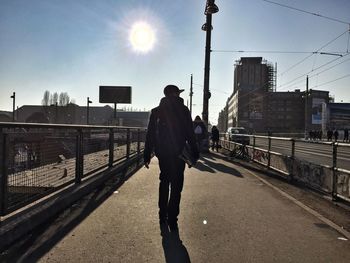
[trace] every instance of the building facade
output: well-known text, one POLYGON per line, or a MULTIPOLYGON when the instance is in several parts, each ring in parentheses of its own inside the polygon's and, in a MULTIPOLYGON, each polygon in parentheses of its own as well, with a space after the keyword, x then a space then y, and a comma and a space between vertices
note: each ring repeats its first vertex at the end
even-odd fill
MULTIPOLYGON (((307 130, 321 130, 321 123, 322 104, 329 102, 329 91, 310 90, 308 93, 297 90, 290 92, 276 92, 276 66, 274 67, 261 57, 244 57, 235 63, 233 93, 228 99, 225 108, 227 108, 227 127, 233 127, 238 126, 246 128, 250 133, 265 133, 269 132, 276 133, 303 133, 307 130)), ((223 117, 221 114, 218 121, 224 122, 223 117)))
POLYGON ((346 129, 344 128, 350 129, 350 103, 323 103, 322 106, 322 129, 324 134, 327 130, 335 130, 333 129, 341 130, 346 129))
MULTIPOLYGON (((88 110, 86 106, 81 106, 74 104, 69 104, 65 106, 58 106, 54 105, 50 106, 28 105, 25 105, 15 110, 16 122, 37 123, 71 124, 82 125, 87 125, 87 120, 88 110)), ((124 111, 118 110, 116 118, 114 116, 114 109, 108 105, 101 107, 94 106, 89 108, 89 125, 114 125, 138 127, 147 127, 150 111, 124 111)))
POLYGON ((274 69, 271 63, 269 63, 261 57, 243 57, 238 61, 236 61, 234 72, 234 83, 232 99, 230 103, 228 115, 232 118, 232 126, 230 122, 228 127, 235 126, 241 126, 251 131, 256 131, 261 132, 265 130, 265 122, 264 122, 266 107, 265 109, 266 102, 266 98, 265 94, 275 89, 274 69))

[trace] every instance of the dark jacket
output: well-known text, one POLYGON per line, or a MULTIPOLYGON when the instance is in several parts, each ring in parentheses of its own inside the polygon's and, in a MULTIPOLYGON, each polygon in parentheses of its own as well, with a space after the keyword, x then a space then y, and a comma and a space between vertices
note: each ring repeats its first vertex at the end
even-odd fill
POLYGON ((212 133, 211 138, 213 141, 219 141, 220 133, 219 135, 219 130, 216 128, 212 128, 211 133, 212 133))
POLYGON ((206 138, 207 138, 207 133, 208 133, 205 125, 203 121, 202 120, 198 121, 195 120, 193 123, 193 130, 195 130, 197 126, 200 126, 202 131, 202 133, 200 134, 195 134, 195 136, 198 136, 196 137, 202 140, 206 138))
POLYGON ((187 140, 197 158, 199 154, 195 141, 191 116, 189 110, 183 103, 183 99, 179 97, 162 97, 159 107, 152 109, 148 126, 145 145, 144 156, 144 161, 149 162, 152 154, 154 151, 158 158, 170 156, 178 156, 182 151, 187 140))

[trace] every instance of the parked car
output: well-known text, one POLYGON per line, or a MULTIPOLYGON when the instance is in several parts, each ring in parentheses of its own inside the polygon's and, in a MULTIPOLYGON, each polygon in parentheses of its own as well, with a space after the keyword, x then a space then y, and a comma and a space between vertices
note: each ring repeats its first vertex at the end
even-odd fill
POLYGON ((248 135, 247 131, 242 127, 229 127, 227 131, 225 136, 226 140, 232 141, 235 142, 242 144, 249 145, 250 141, 250 137, 248 135))

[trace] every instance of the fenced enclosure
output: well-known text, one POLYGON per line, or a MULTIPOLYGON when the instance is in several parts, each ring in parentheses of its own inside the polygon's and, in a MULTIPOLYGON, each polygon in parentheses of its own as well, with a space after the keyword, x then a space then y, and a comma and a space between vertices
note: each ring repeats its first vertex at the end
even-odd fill
POLYGON ((134 127, 93 126, 77 125, 60 125, 16 123, 0 123, 0 158, 1 162, 0 175, 0 215, 2 216, 31 203, 45 196, 53 193, 69 185, 78 184, 83 180, 112 167, 136 155, 140 155, 144 147, 146 129, 134 127))
POLYGON ((339 198, 350 202, 350 171, 349 167, 350 163, 350 144, 337 142, 324 142, 320 141, 316 142, 289 138, 249 135, 240 135, 250 137, 249 144, 245 145, 236 142, 224 140, 223 137, 220 141, 222 147, 230 152, 232 156, 247 159, 277 171, 280 175, 289 180, 300 182, 318 191, 331 195, 335 199, 339 198))

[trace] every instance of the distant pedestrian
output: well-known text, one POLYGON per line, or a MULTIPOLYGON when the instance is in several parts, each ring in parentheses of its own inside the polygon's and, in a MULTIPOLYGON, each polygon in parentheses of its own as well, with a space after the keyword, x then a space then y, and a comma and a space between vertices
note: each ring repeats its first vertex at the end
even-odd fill
POLYGON ((204 141, 207 137, 207 131, 204 123, 200 117, 200 116, 197 115, 194 120, 193 123, 193 128, 197 144, 199 150, 201 151, 203 150, 204 142, 204 141))
POLYGON ((329 129, 327 132, 327 141, 332 141, 333 133, 333 131, 329 129))
POLYGON ((321 129, 319 132, 319 140, 321 140, 322 142, 323 133, 321 129))
POLYGON ((348 128, 345 128, 344 131, 344 137, 343 141, 345 142, 349 142, 349 132, 348 128))
POLYGON ((159 210, 159 222, 161 226, 168 224, 170 230, 175 232, 179 229, 177 224, 180 206, 181 193, 183 188, 185 163, 179 156, 183 149, 187 140, 192 150, 194 159, 198 160, 199 154, 196 144, 193 129, 191 116, 188 108, 184 105, 183 100, 180 96, 181 91, 177 86, 169 85, 164 88, 165 97, 161 99, 159 106, 152 109, 148 126, 144 152, 144 159, 145 167, 148 168, 153 151, 158 158, 160 170, 159 198, 158 202, 159 210))
POLYGON ((315 131, 311 130, 309 132, 309 139, 312 140, 314 139, 314 132, 315 131))
POLYGON ((220 137, 218 128, 215 126, 213 126, 211 130, 211 136, 212 144, 212 148, 213 152, 215 148, 218 153, 219 145, 219 137, 220 137))
POLYGON ((337 142, 339 134, 336 128, 333 133, 334 138, 335 142, 337 142))

